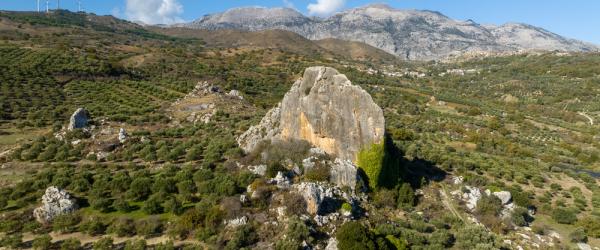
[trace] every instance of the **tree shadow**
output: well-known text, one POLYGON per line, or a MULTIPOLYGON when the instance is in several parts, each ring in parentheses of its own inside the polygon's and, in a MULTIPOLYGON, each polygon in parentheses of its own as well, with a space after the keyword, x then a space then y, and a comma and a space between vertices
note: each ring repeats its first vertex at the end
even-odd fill
POLYGON ((448 174, 447 172, 437 167, 435 163, 424 159, 416 158, 411 159, 407 158, 405 153, 401 150, 394 144, 395 155, 400 158, 401 181, 409 183, 412 187, 416 189, 421 188, 425 185, 431 182, 440 182, 444 180, 448 174))

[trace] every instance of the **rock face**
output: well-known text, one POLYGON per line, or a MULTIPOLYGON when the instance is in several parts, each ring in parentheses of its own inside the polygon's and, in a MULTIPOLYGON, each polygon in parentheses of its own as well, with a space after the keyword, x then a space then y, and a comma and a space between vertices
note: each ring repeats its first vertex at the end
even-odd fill
POLYGON ((329 154, 343 160, 355 161, 357 153, 366 146, 383 141, 385 129, 385 122, 381 108, 374 103, 370 95, 360 87, 352 84, 345 76, 332 68, 324 67, 312 67, 305 70, 303 77, 295 82, 280 104, 272 110, 264 117, 259 125, 251 128, 237 140, 241 147, 247 151, 251 151, 263 140, 277 139, 286 140, 305 140, 329 154))
POLYGON ((41 223, 46 223, 50 222, 57 216, 73 212, 77 209, 77 205, 75 199, 72 199, 70 195, 65 191, 52 186, 46 189, 45 193, 42 197, 42 206, 35 209, 33 214, 37 221, 41 223))
POLYGON ((470 20, 464 21, 452 19, 438 12, 428 11, 395 9, 385 5, 375 4, 343 11, 325 19, 317 18, 309 18, 292 9, 276 8, 271 9, 256 7, 231 9, 225 12, 206 16, 183 26, 191 28, 208 29, 234 29, 252 31, 281 29, 294 32, 311 40, 318 40, 332 38, 365 43, 405 59, 418 60, 426 60, 439 59, 468 52, 514 52, 522 50, 599 51, 599 46, 563 37, 538 27, 522 24, 509 23, 500 26, 482 25, 470 20))
POLYGON ((83 108, 79 108, 74 112, 70 118, 70 122, 68 126, 68 130, 71 130, 83 128, 87 127, 89 119, 89 112, 83 108))
POLYGON ((319 185, 315 183, 304 182, 294 186, 299 193, 305 200, 307 204, 307 211, 311 214, 316 215, 321 211, 321 207, 326 198, 332 198, 334 195, 332 190, 319 185))
POLYGON ((349 187, 353 189, 355 188, 357 180, 357 167, 351 162, 347 160, 342 160, 338 158, 333 163, 331 166, 330 175, 330 181, 339 187, 349 187))

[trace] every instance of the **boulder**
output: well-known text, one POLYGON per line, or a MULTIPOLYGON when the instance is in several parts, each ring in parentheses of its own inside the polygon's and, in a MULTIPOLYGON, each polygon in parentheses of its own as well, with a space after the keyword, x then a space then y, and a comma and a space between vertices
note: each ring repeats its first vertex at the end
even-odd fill
POLYGON ((77 129, 84 128, 88 126, 88 122, 90 118, 89 116, 89 112, 83 108, 79 108, 71 115, 70 120, 68 127, 68 130, 72 130, 77 129))
POLYGON ((352 162, 348 160, 344 160, 337 158, 331 165, 330 174, 330 181, 336 185, 341 188, 344 187, 349 187, 354 190, 357 182, 357 168, 352 162))
POLYGON ((482 198, 482 194, 479 188, 475 187, 467 186, 465 186, 465 191, 467 192, 462 193, 462 199, 466 202, 466 206, 469 210, 474 211, 477 206, 478 201, 482 198))
POLYGON ((502 205, 504 205, 504 206, 508 204, 512 201, 512 197, 510 192, 506 191, 500 191, 498 192, 493 192, 492 194, 498 198, 502 201, 502 205))
POLYGON ((240 91, 236 90, 232 90, 226 95, 237 99, 243 100, 244 98, 241 93, 240 91))
POLYGON ((224 222, 227 227, 236 228, 240 226, 244 225, 248 223, 248 217, 244 216, 230 220, 224 222))
POLYGON ((269 181, 270 183, 275 185, 279 188, 282 189, 289 188, 291 184, 291 182, 290 180, 283 172, 279 171, 276 176, 269 181))
POLYGON ((125 143, 127 139, 128 135, 124 128, 120 128, 118 136, 118 139, 120 143, 125 143))
POLYGON ((305 199, 307 206, 307 211, 311 214, 315 215, 319 213, 322 209, 322 205, 324 201, 328 198, 332 199, 334 194, 332 190, 324 187, 315 183, 309 182, 304 182, 294 186, 298 193, 305 199))
POLYGON ((251 128, 237 139, 241 148, 248 152, 254 150, 261 140, 271 140, 275 138, 285 140, 304 140, 323 150, 328 154, 344 160, 355 161, 357 153, 362 149, 374 143, 380 143, 384 140, 385 122, 381 108, 375 103, 367 92, 358 86, 352 84, 345 76, 332 68, 326 67, 312 67, 306 69, 302 78, 296 81, 280 103, 264 117, 260 124, 251 128))
POLYGON ((74 212, 78 208, 75 200, 65 191, 52 186, 47 188, 44 195, 42 197, 42 206, 35 209, 33 214, 37 221, 44 224, 51 222, 57 216, 74 212))
POLYGON ((338 250, 338 242, 336 238, 335 237, 331 237, 328 241, 325 250, 338 250))

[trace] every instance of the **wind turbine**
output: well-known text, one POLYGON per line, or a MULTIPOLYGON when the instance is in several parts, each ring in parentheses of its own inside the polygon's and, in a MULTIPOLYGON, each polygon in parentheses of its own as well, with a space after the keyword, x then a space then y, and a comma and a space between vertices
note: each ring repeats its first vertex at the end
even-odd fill
POLYGON ((49 0, 46 0, 46 13, 49 13, 49 0))
POLYGON ((81 0, 76 1, 78 2, 78 12, 81 12, 82 10, 81 4, 81 0))
POLYGON ((37 11, 39 14, 40 10, 40 0, 36 0, 37 4, 37 11))
POLYGON ((60 10, 60 0, 57 0, 57 10, 60 10))

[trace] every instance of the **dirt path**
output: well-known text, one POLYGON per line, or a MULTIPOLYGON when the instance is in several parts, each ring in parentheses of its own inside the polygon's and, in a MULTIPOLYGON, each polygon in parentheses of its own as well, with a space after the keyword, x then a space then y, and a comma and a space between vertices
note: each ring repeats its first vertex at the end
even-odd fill
POLYGON ((589 121, 590 125, 594 126, 592 125, 594 125, 594 121, 592 117, 588 115, 584 112, 578 112, 579 115, 586 117, 589 121))
POLYGON ((447 192, 446 186, 445 185, 441 185, 441 190, 440 188, 439 192, 442 197, 442 202, 445 207, 455 216, 459 218, 464 223, 466 222, 464 218, 462 216, 456 209, 452 203, 452 201, 447 192))

